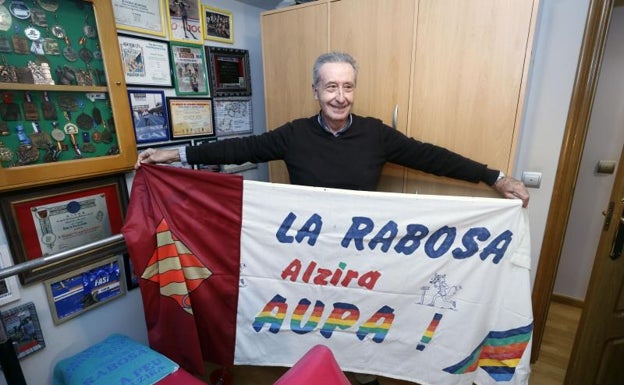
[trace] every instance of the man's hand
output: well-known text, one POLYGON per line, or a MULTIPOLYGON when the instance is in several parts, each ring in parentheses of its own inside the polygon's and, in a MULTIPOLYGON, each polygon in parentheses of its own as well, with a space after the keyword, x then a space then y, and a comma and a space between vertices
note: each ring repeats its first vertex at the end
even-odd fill
POLYGON ((496 182, 492 187, 497 191, 504 197, 510 199, 521 199, 523 204, 524 209, 528 206, 530 196, 528 191, 524 184, 520 181, 510 177, 506 176, 496 182))
POLYGON ((179 150, 175 149, 165 150, 161 150, 149 148, 144 151, 138 154, 138 158, 136 163, 134 167, 136 169, 140 168, 141 164, 144 163, 154 164, 155 163, 162 163, 169 164, 180 160, 179 150))

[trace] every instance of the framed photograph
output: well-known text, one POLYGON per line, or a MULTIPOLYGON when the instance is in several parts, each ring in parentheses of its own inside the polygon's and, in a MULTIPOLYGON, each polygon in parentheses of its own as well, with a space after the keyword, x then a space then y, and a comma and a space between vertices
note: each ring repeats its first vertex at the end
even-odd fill
MULTIPOLYGON (((9 243, 14 263, 24 262, 55 254, 107 238, 120 233, 128 203, 128 193, 124 174, 107 176, 25 190, 13 191, 0 195, 0 206, 3 223, 9 243)), ((84 252, 58 263, 33 269, 19 274, 20 280, 22 284, 38 281, 73 270, 90 262, 96 258, 112 254, 120 245, 113 243, 111 245, 84 252)))
POLYGON ((214 99, 215 119, 215 126, 216 136, 219 137, 235 135, 248 134, 253 132, 252 102, 250 97, 235 97, 231 98, 222 98, 214 99))
POLYGON ((167 99, 170 121, 170 127, 171 139, 178 139, 213 136, 215 135, 213 119, 212 99, 207 98, 182 98, 168 97, 167 99))
POLYGON ((233 44, 234 40, 233 35, 233 16, 232 12, 205 5, 202 5, 202 25, 205 39, 225 43, 233 44))
POLYGON ((146 143, 165 141, 169 140, 169 124, 166 106, 166 99, 163 91, 151 90, 128 90, 131 111, 133 118, 133 123, 136 141, 138 145, 146 143))
POLYGON ((240 49, 218 47, 206 46, 205 49, 209 57, 210 65, 210 76, 213 96, 217 97, 234 96, 251 96, 251 82, 250 73, 249 54, 248 50, 240 49))
POLYGON ((210 96, 210 92, 207 81, 207 70, 204 50, 199 46, 188 45, 179 43, 171 43, 171 55, 175 81, 175 89, 177 95, 203 95, 210 96))
MULTIPOLYGON (((152 148, 157 148, 167 150, 171 149, 175 149, 179 150, 187 146, 191 146, 191 140, 187 141, 175 142, 163 143, 159 144, 150 146, 152 148)), ((193 166, 188 164, 184 164, 180 162, 172 162, 174 163, 163 164, 169 166, 182 168, 193 169, 193 166)))
POLYGON ((159 0, 135 0, 131 1, 117 0, 113 0, 112 3, 116 27, 119 29, 164 37, 166 36, 165 21, 165 16, 163 2, 159 0))
POLYGON ((121 296, 126 293, 126 280, 123 261, 118 255, 96 262, 84 267, 51 279, 44 281, 47 296, 53 320, 56 326, 85 312, 121 296))
MULTIPOLYGON (((20 299, 20 295, 17 282, 17 278, 15 276, 11 276, 11 277, 0 279, 0 306, 2 306, 20 299)), ((12 261, 11 261, 9 249, 7 244, 0 244, 0 268, 5 268, 13 265, 12 261)))
POLYGON ((118 38, 124 75, 127 85, 166 87, 173 87, 172 81, 169 46, 167 42, 152 39, 140 38, 119 34, 118 38))
POLYGON ((202 29, 202 23, 200 17, 201 9, 200 4, 200 0, 167 0, 169 32, 169 40, 202 45, 204 44, 202 29))
POLYGON ((33 302, 29 302, 9 309, 0 313, 7 336, 10 337, 16 350, 18 359, 21 359, 44 348, 45 342, 35 306, 33 302))

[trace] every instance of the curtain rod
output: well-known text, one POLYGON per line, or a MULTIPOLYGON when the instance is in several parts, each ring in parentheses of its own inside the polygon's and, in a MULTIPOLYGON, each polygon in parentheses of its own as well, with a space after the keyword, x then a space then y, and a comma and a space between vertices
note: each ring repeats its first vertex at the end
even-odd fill
POLYGON ((118 254, 126 251, 126 245, 122 233, 68 250, 47 256, 38 258, 0 269, 0 279, 2 279, 27 271, 71 258, 81 254, 97 250, 105 247, 107 254, 118 254))

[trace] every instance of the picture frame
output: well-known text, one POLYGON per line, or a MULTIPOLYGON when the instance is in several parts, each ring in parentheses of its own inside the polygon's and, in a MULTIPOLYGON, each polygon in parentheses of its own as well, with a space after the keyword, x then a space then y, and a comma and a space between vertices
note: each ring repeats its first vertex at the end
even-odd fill
POLYGON ((113 11, 117 30, 118 29, 164 37, 166 36, 165 19, 166 19, 162 0, 134 0, 131 2, 120 0, 112 0, 113 11))
MULTIPOLYGON (((16 301, 20 299, 20 294, 17 282, 17 278, 15 276, 11 276, 0 280, 0 306, 3 306, 9 303, 16 301)), ((9 249, 7 244, 0 244, 0 268, 6 268, 12 266, 13 264, 11 260, 9 249)))
MULTIPOLYGON (((128 195, 125 174, 112 175, 53 185, 44 186, 37 189, 18 190, 0 194, 0 212, 14 263, 25 262, 66 251, 86 244, 104 239, 120 233, 128 203, 128 195)), ((81 267, 99 257, 108 255, 119 249, 120 245, 114 242, 108 245, 80 253, 59 263, 52 264, 19 273, 20 283, 25 284, 42 280, 81 267)))
POLYGON ((58 325, 126 294, 126 276, 123 260, 118 256, 113 256, 78 269, 44 281, 45 290, 54 324, 58 325))
MULTIPOLYGON (((181 141, 165 143, 161 143, 156 145, 152 145, 151 148, 155 148, 167 150, 175 149, 179 150, 187 146, 191 146, 191 141, 190 140, 186 141, 181 141)), ((167 166, 183 168, 189 169, 193 169, 193 165, 187 164, 180 162, 171 162, 173 163, 162 164, 167 166)))
POLYGON ((5 331, 7 335, 13 342, 18 359, 21 359, 44 348, 46 346, 35 305, 32 301, 0 312, 5 331))
POLYGON ((133 124, 135 135, 137 145, 154 142, 169 141, 169 122, 164 91, 156 90, 128 90, 128 95, 130 103, 130 109, 133 116, 133 124))
POLYGON ((133 86, 174 87, 171 74, 170 52, 168 42, 154 39, 144 38, 128 35, 118 34, 118 39, 122 64, 126 85, 133 86))
POLYGON ((200 19, 201 8, 199 0, 166 0, 169 31, 169 40, 187 43, 203 45, 204 43, 201 18, 200 19))
POLYGON ((232 12, 207 5, 202 5, 202 26, 204 33, 204 39, 225 43, 234 44, 233 23, 233 16, 232 12))
POLYGON ((210 66, 210 74, 212 93, 213 97, 244 96, 250 96, 252 92, 251 87, 250 67, 249 58, 249 51, 244 49, 227 48, 223 47, 205 46, 206 53, 209 58, 210 66))
POLYGON ((220 137, 236 135, 248 134, 253 132, 253 126, 252 101, 250 97, 229 97, 225 98, 215 98, 214 101, 215 128, 216 136, 220 137))
POLYGON ((208 87, 207 72, 205 53, 202 47, 188 44, 178 43, 170 43, 172 65, 174 74, 176 95, 192 95, 197 96, 201 95, 210 96, 210 88, 208 87))
POLYGON ((214 119, 212 101, 210 98, 188 98, 168 97, 167 101, 170 123, 169 122, 170 132, 170 136, 172 140, 179 139, 188 139, 198 137, 211 137, 215 135, 214 126, 214 119))

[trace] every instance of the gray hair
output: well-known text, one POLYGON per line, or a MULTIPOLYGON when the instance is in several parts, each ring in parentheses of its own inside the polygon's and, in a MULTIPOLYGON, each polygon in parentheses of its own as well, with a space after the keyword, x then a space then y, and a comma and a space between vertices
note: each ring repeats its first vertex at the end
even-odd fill
POLYGON ((317 58, 313 67, 313 85, 315 86, 319 84, 320 78, 319 72, 320 68, 323 64, 330 63, 346 63, 350 64, 353 68, 355 72, 355 78, 357 79, 358 70, 358 66, 356 61, 350 54, 342 52, 330 52, 321 55, 317 58))

